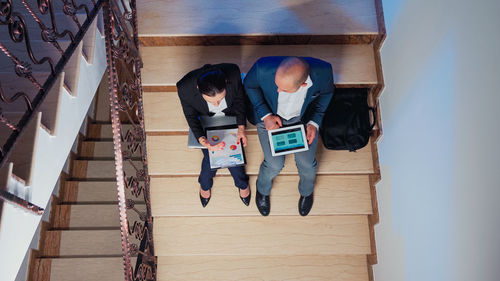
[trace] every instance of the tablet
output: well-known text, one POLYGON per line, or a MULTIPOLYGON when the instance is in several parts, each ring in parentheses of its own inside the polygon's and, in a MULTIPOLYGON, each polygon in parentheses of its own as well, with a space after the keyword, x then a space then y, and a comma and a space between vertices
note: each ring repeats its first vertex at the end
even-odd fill
POLYGON ((221 142, 225 143, 224 149, 217 151, 208 151, 209 155, 210 165, 211 169, 227 168, 231 167, 242 166, 246 164, 246 159, 243 147, 240 141, 237 136, 238 132, 238 127, 235 125, 231 126, 224 126, 211 128, 207 128, 207 139, 211 145, 215 145, 221 142))
POLYGON ((292 126, 279 128, 274 130, 268 130, 268 134, 272 156, 277 156, 289 154, 303 151, 307 151, 309 149, 307 141, 305 132, 304 125, 301 124, 292 126))

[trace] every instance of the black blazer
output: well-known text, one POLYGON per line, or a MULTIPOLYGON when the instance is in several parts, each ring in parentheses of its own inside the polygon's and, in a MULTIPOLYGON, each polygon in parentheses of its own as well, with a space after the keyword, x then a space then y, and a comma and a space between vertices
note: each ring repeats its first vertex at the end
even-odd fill
POLYGON ((189 126, 197 139, 205 135, 199 117, 204 115, 213 116, 214 113, 209 112, 207 102, 203 99, 202 95, 197 88, 197 81, 198 77, 205 73, 218 68, 225 74, 228 80, 226 87, 226 98, 227 107, 223 112, 228 116, 236 116, 238 125, 246 125, 245 105, 246 101, 246 97, 242 84, 240 71, 238 66, 234 64, 222 63, 223 64, 211 65, 208 64, 198 69, 192 71, 187 74, 176 84, 183 111, 189 126))

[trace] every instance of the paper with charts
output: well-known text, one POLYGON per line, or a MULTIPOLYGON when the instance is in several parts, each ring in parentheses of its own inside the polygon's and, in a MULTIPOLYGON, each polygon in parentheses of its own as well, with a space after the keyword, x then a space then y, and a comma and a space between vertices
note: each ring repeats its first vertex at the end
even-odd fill
POLYGON ((207 130, 207 137, 211 145, 215 145, 221 142, 225 142, 225 146, 223 150, 210 152, 209 150, 210 165, 212 169, 223 168, 238 166, 245 164, 243 149, 241 143, 237 138, 237 134, 238 128, 233 129, 207 130))

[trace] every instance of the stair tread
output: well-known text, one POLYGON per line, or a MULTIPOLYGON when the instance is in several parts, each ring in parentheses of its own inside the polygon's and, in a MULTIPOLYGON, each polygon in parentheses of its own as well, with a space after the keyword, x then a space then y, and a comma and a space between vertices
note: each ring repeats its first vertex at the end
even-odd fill
MULTIPOLYGON (((85 177, 82 177, 88 180, 110 180, 115 179, 116 176, 114 159, 112 160, 75 160, 75 163, 82 162, 86 162, 87 164, 85 177)), ((123 167, 127 177, 136 175, 136 171, 132 165, 127 161, 125 161, 123 167)), ((133 161, 134 164, 138 169, 142 169, 142 162, 138 161, 133 161)))
MULTIPOLYGON (((51 281, 67 281, 70 275, 72 281, 85 281, 94 280, 117 281, 123 281, 124 276, 123 259, 122 257, 94 257, 92 258, 46 258, 40 259, 41 263, 47 264, 46 268, 49 268, 50 273, 47 273, 51 281)), ((131 257, 132 264, 135 264, 137 258, 131 257)))
MULTIPOLYGON (((187 132, 189 128, 187 122, 183 113, 180 101, 177 92, 145 92, 143 97, 144 103, 144 115, 146 132, 187 132)), ((256 131, 256 127, 253 125, 247 122, 247 131, 256 131)))
MULTIPOLYGON (((66 199, 65 197, 63 202, 68 203, 90 203, 94 202, 107 203, 113 203, 113 204, 117 202, 117 185, 115 181, 84 181, 80 182, 76 181, 77 182, 69 182, 77 186, 77 193, 76 197, 72 199, 66 199)), ((130 189, 126 189, 127 198, 136 198, 131 193, 130 189)), ((142 192, 141 194, 141 200, 142 198, 142 192)))
POLYGON ((371 254, 368 220, 367 216, 359 215, 313 216, 308 217, 294 216, 281 216, 263 217, 259 215, 252 217, 155 217, 153 227, 156 256, 199 255, 322 255, 345 254, 371 254))
MULTIPOLYGON (((121 256, 122 254, 120 229, 114 230, 54 230, 46 232, 46 239, 50 239, 54 237, 60 237, 60 244, 58 256, 63 257, 70 257, 97 256, 101 255, 106 256, 121 256)), ((137 243, 132 234, 129 237, 131 243, 137 243)), ((47 252, 43 254, 47 256, 52 256, 51 252, 47 252)), ((53 249, 49 249, 48 251, 53 251, 53 249)))
POLYGON ((158 256, 158 281, 208 280, 229 281, 235 280, 236 275, 247 280, 272 280, 317 281, 330 281, 334 275, 336 281, 369 281, 366 255, 341 255, 285 256, 259 256, 246 255, 242 256, 158 256))
POLYGON ((215 1, 192 0, 187 1, 173 0, 167 2, 160 0, 151 0, 138 3, 139 27, 139 36, 220 35, 231 35, 250 34, 254 35, 289 34, 315 34, 326 35, 372 33, 378 32, 374 1, 365 0, 353 0, 349 1, 341 0, 325 0, 315 1, 313 5, 307 1, 277 1, 259 0, 253 1, 251 6, 241 1, 221 0, 215 1))
POLYGON ((144 86, 172 86, 188 72, 208 63, 215 64, 224 62, 238 64, 242 73, 246 73, 258 58, 266 56, 286 56, 290 55, 301 56, 312 56, 332 63, 335 83, 339 85, 361 84, 372 85, 377 84, 377 76, 375 67, 374 50, 371 44, 364 44, 360 45, 252 45, 230 46, 179 46, 141 47, 141 56, 144 62, 144 67, 142 71, 142 82, 144 86))
MULTIPOLYGON (((152 213, 154 217, 167 216, 254 216, 259 214, 254 201, 256 176, 250 176, 250 183, 252 194, 252 200, 249 206, 242 205, 238 192, 231 177, 215 177, 210 203, 203 209, 198 198, 199 184, 196 177, 151 178, 151 195, 152 213)), ((309 216, 320 215, 351 214, 372 214, 372 207, 369 180, 367 175, 341 176, 320 175, 316 178, 314 204, 309 216)), ((298 215, 297 204, 299 196, 297 185, 299 181, 299 176, 279 176, 275 178, 272 191, 271 202, 272 209, 271 216, 280 215, 298 215)))
MULTIPOLYGON (((120 224, 118 208, 117 204, 81 204, 77 205, 57 205, 56 210, 61 218, 65 213, 69 213, 69 224, 65 221, 54 221, 53 228, 119 228, 120 224)), ((127 214, 129 222, 132 223, 140 220, 139 215, 132 210, 128 210, 127 214)), ((140 212, 145 212, 146 210, 145 205, 141 204, 137 201, 138 202, 134 207, 140 212)))
MULTIPOLYGON (((82 142, 82 149, 80 152, 79 157, 86 158, 107 158, 114 159, 114 145, 112 141, 107 140, 103 141, 86 140, 82 142)), ((131 156, 136 159, 141 159, 141 150, 137 149, 131 156)))
MULTIPOLYGON (((165 135, 163 136, 148 136, 147 140, 148 166, 149 174, 153 176, 166 175, 198 175, 200 171, 202 157, 202 153, 197 149, 191 149, 187 148, 187 135, 165 135)), ((367 173, 374 173, 371 146, 370 144, 356 152, 327 150, 322 143, 318 143, 317 153, 318 169, 318 174, 367 173)), ((249 134, 247 147, 245 149, 245 155, 247 159, 247 164, 246 169, 248 174, 253 175, 257 174, 261 163, 263 159, 263 153, 257 135, 253 134, 249 134)), ((297 174, 297 169, 292 155, 288 155, 285 162, 285 166, 280 174, 297 174)), ((228 169, 222 169, 217 172, 220 174, 229 174, 228 169)))

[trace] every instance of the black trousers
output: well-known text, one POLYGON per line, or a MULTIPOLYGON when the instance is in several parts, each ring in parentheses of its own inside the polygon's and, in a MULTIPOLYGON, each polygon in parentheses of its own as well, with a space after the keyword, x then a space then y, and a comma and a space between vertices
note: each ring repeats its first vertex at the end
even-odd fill
MULTIPOLYGON (((202 189, 206 191, 211 189, 213 185, 213 178, 216 174, 217 170, 212 170, 210 167, 210 162, 209 158, 208 149, 201 149, 204 155, 201 165, 201 170, 198 181, 200 184, 202 189)), ((234 167, 228 168, 233 178, 236 187, 242 189, 246 189, 248 186, 249 178, 245 170, 245 166, 234 167)))

